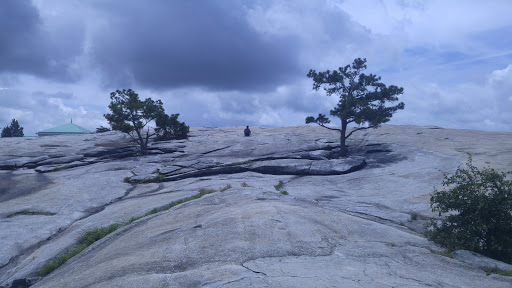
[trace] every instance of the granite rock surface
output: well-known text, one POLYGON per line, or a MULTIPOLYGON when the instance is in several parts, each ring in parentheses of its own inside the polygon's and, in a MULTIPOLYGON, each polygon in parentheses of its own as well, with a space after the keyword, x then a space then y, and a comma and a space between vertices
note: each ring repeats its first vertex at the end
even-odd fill
POLYGON ((114 132, 77 136, 0 139, 0 286, 8 286, 17 279, 27 279, 37 287, 400 287, 511 287, 512 278, 498 275, 486 276, 477 263, 496 263, 480 256, 461 252, 453 259, 433 254, 430 250, 443 250, 423 237, 424 226, 429 218, 438 216, 430 212, 429 199, 434 186, 440 188, 443 172, 452 172, 467 159, 466 153, 472 153, 474 165, 481 166, 488 162, 499 171, 512 170, 512 133, 502 133, 427 127, 385 125, 377 129, 356 132, 348 141, 350 158, 336 158, 338 133, 319 127, 252 128, 252 137, 243 137, 243 127, 221 128, 192 128, 189 140, 152 142, 147 156, 138 156, 136 147, 125 134, 114 132), (123 223, 169 203, 197 194, 200 189, 216 189, 216 192, 134 221, 97 242, 45 277, 39 277, 36 272, 44 263, 62 253, 86 231, 116 223, 123 223))

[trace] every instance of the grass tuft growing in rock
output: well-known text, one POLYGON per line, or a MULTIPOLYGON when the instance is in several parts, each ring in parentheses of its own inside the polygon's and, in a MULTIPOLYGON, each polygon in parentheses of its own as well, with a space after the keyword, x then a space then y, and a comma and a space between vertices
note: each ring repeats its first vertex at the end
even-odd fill
POLYGON ((101 239, 107 235, 115 231, 123 225, 119 224, 112 224, 112 225, 105 227, 95 228, 91 230, 87 231, 79 238, 78 237, 77 244, 80 245, 85 245, 89 246, 95 242, 101 239))
MULTIPOLYGON (((136 216, 132 217, 126 222, 122 224, 113 224, 107 227, 95 228, 85 232, 67 252, 45 263, 38 271, 39 276, 45 276, 52 272, 73 257, 77 255, 95 242, 122 227, 130 224, 142 218, 159 212, 168 210, 173 207, 186 202, 200 198, 205 195, 217 192, 215 189, 207 189, 203 188, 195 195, 174 201, 164 206, 153 209, 141 216, 136 216)), ((232 187, 228 184, 229 188, 225 189, 224 191, 232 187)))
POLYGON ((451 253, 451 251, 447 250, 437 251, 439 250, 430 249, 429 250, 431 253, 439 255, 453 259, 454 257, 451 253))
POLYGON ((274 185, 275 188, 278 192, 284 185, 283 181, 279 180, 279 183, 276 185, 274 185))
POLYGON ((78 254, 97 241, 121 227, 123 225, 117 224, 113 224, 109 226, 97 228, 87 231, 77 240, 75 244, 70 250, 63 254, 51 260, 46 263, 37 271, 40 276, 45 276, 47 275, 59 267, 67 261, 78 254))
POLYGON ((285 190, 279 192, 283 195, 289 195, 289 193, 285 190))
POLYGON ((8 218, 14 217, 20 215, 37 215, 52 216, 57 214, 55 213, 43 211, 38 211, 22 210, 24 211, 15 212, 10 214, 5 217, 8 218))
POLYGON ((411 221, 415 221, 418 220, 418 214, 414 212, 409 216, 411 217, 411 221))
POLYGON ((233 187, 229 184, 227 184, 227 185, 221 188, 218 189, 220 190, 218 191, 223 192, 227 190, 232 188, 233 187))
POLYGON ((250 185, 245 182, 242 182, 241 185, 241 187, 252 187, 250 185))
POLYGON ((487 276, 491 275, 492 274, 498 274, 503 276, 512 277, 512 270, 501 270, 496 266, 493 268, 481 267, 482 270, 485 271, 487 276))
POLYGON ((139 218, 135 219, 134 221, 144 217, 150 215, 163 211, 169 210, 173 207, 186 202, 193 200, 198 199, 205 195, 216 192, 218 191, 214 189, 210 189, 200 188, 199 193, 192 196, 177 200, 167 204, 166 205, 159 208, 155 208, 151 210, 139 218))
MULTIPOLYGON (((194 199, 202 198, 201 197, 207 194, 210 194, 218 191, 214 189, 210 189, 202 188, 200 189, 199 190, 199 194, 197 194, 193 196, 189 197, 189 198, 197 196, 199 197, 195 198, 194 199)), ((191 200, 193 200, 192 198, 191 200)))

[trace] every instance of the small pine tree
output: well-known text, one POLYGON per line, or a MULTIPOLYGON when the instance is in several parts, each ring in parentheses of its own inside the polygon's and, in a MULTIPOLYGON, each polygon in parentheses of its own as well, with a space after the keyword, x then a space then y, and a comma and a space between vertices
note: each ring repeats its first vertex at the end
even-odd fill
POLYGON ((104 117, 106 118, 113 130, 117 130, 125 133, 132 137, 132 139, 136 141, 140 148, 140 152, 143 156, 147 154, 147 147, 149 139, 155 133, 151 133, 149 128, 144 131, 144 129, 150 122, 155 120, 160 114, 164 113, 163 103, 160 99, 155 101, 150 98, 145 99, 144 101, 140 100, 139 95, 131 89, 124 89, 122 90, 117 90, 110 94, 111 102, 108 106, 112 113, 105 114, 104 117))
POLYGON ((3 128, 1 133, 1 137, 23 137, 24 135, 23 131, 23 127, 21 127, 16 119, 12 119, 10 126, 7 126, 3 128))
POLYGON ((153 100, 149 97, 143 101, 139 99, 139 95, 129 88, 112 92, 110 96, 111 102, 108 106, 111 112, 104 115, 112 129, 126 133, 134 139, 140 147, 140 153, 145 156, 148 152, 147 148, 149 139, 156 134, 167 139, 181 139, 186 138, 189 128, 186 124, 177 120, 179 114, 173 114, 169 116, 166 114, 161 100, 153 100), (148 126, 152 121, 156 121, 156 128, 152 132, 148 126))

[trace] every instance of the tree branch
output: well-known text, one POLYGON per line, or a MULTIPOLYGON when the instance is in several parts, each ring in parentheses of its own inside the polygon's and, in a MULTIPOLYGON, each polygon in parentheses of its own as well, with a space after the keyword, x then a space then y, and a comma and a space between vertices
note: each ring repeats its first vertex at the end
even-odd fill
POLYGON ((366 127, 361 127, 351 130, 351 132, 345 136, 345 139, 349 138, 353 133, 360 130, 364 130, 372 128, 378 127, 378 125, 374 125, 366 127))
POLYGON ((326 128, 330 130, 333 130, 341 132, 341 129, 333 128, 326 126, 322 124, 316 123, 320 126, 326 128))

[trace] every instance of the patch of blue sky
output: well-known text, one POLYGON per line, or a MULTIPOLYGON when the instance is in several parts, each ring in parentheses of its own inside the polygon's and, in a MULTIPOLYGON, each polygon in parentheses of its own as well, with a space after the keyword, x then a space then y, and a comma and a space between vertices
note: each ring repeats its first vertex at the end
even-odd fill
POLYGON ((505 53, 507 51, 512 53, 512 25, 507 26, 503 27, 497 29, 489 30, 473 33, 470 37, 471 40, 477 43, 481 43, 481 45, 486 47, 490 50, 497 52, 501 52, 505 53))
POLYGON ((472 58, 472 56, 461 52, 459 51, 442 51, 437 54, 438 61, 442 64, 458 63, 462 63, 472 58))
MULTIPOLYGON (((397 75, 397 70, 400 70, 401 76, 405 75, 409 78, 423 79, 441 84, 454 84, 467 82, 480 83, 485 82, 488 76, 492 71, 505 68, 512 63, 512 51, 497 52, 485 49, 478 52, 480 53, 470 54, 452 49, 442 49, 431 47, 416 47, 404 49, 402 55, 404 60, 399 68, 394 65, 381 72, 392 75, 397 75)), ((512 50, 512 44, 509 49, 512 50)))
POLYGON ((402 56, 414 63, 414 62, 418 63, 425 62, 431 65, 446 65, 446 64, 462 62, 473 56, 471 56, 462 52, 454 50, 442 49, 431 47, 433 48, 421 47, 416 47, 412 48, 407 48, 403 50, 402 56))

